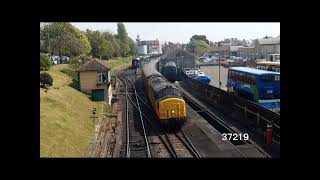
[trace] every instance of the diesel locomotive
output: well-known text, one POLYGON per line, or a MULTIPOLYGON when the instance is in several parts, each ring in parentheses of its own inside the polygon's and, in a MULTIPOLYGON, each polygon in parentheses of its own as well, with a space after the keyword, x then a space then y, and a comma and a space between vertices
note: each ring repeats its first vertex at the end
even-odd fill
POLYGON ((167 80, 162 74, 157 71, 156 67, 158 60, 153 60, 147 64, 146 63, 142 69, 142 73, 146 92, 155 112, 156 113, 161 124, 168 125, 182 125, 186 120, 186 104, 183 98, 182 94, 176 86, 172 83, 167 80))

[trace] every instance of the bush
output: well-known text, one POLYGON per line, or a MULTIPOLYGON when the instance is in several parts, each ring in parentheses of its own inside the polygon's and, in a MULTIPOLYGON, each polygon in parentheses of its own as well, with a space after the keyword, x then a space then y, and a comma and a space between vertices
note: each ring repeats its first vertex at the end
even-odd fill
POLYGON ((76 69, 80 67, 80 65, 85 64, 87 62, 91 59, 91 57, 84 55, 80 55, 72 58, 71 59, 69 62, 69 63, 71 66, 71 67, 76 69))
POLYGON ((69 69, 63 69, 59 71, 66 74, 73 79, 77 79, 77 72, 75 70, 69 69))
POLYGON ((40 71, 46 71, 50 69, 48 68, 50 68, 52 64, 51 65, 51 61, 48 55, 44 53, 40 53, 40 71))
POLYGON ((46 73, 41 73, 40 76, 40 86, 44 88, 46 84, 47 85, 52 86, 53 82, 53 80, 50 74, 46 73))
POLYGON ((72 82, 69 86, 78 90, 80 89, 79 84, 79 80, 78 73, 73 69, 63 69, 59 71, 68 75, 68 76, 72 78, 72 82))

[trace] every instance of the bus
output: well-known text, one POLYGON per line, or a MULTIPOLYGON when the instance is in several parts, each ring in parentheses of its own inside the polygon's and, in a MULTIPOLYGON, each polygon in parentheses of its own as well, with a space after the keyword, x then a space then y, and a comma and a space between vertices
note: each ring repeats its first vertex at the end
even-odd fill
POLYGON ((280 74, 280 62, 263 61, 258 62, 256 64, 256 68, 262 70, 270 71, 279 72, 280 74))
POLYGON ((270 110, 280 113, 280 73, 276 72, 261 70, 252 68, 244 67, 232 67, 228 69, 227 90, 228 92, 239 96, 245 98, 258 104, 270 110))

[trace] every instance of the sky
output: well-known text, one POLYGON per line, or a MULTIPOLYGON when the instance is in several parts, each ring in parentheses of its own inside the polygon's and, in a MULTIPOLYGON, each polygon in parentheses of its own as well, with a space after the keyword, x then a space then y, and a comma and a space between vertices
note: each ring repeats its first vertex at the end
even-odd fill
MULTIPOLYGON (((128 34, 134 41, 139 34, 141 40, 155 40, 156 38, 162 43, 166 41, 183 43, 188 43, 192 35, 206 35, 207 39, 214 42, 220 41, 226 38, 233 38, 244 39, 248 40, 265 37, 266 35, 275 37, 280 35, 280 23, 136 23, 130 22, 132 23, 124 23, 128 34)), ((104 31, 108 31, 113 33, 117 33, 117 23, 87 23, 70 23, 81 30, 87 30, 85 29, 104 31)))

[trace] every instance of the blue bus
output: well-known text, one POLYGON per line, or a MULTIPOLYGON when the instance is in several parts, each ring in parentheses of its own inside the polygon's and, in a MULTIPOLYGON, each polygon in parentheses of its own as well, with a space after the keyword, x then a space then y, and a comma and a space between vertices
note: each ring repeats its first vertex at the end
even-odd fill
POLYGON ((241 97, 243 97, 256 103, 266 108, 276 112, 280 112, 280 72, 275 72, 256 69, 245 67, 232 67, 228 69, 227 92, 233 93, 241 97))

